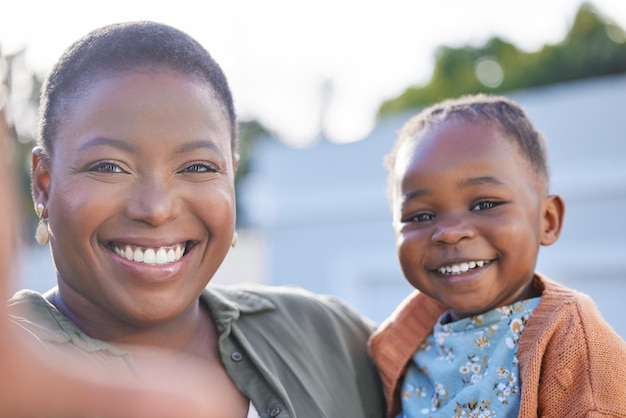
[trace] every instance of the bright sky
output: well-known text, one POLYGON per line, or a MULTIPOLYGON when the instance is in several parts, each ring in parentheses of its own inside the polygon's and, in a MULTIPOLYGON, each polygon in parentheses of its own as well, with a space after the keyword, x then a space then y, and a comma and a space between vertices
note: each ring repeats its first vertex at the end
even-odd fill
MULTIPOLYGON (((135 1, 5 0, 0 15, 0 45, 5 53, 26 45, 30 66, 44 73, 71 42, 92 29, 113 22, 144 19, 155 20, 178 27, 198 39, 220 63, 229 78, 241 119, 256 118, 291 144, 302 144, 315 138, 319 132, 324 80, 330 80, 332 86, 324 127, 331 140, 343 142, 360 139, 373 127, 375 110, 383 100, 396 96, 409 86, 428 82, 434 61, 434 51, 439 46, 480 46, 491 36, 498 35, 527 50, 535 50, 545 43, 557 43, 565 35, 581 2, 577 0, 526 0, 522 1, 484 0, 307 0, 169 0, 135 1)), ((593 0, 595 7, 626 29, 626 0, 593 0)))

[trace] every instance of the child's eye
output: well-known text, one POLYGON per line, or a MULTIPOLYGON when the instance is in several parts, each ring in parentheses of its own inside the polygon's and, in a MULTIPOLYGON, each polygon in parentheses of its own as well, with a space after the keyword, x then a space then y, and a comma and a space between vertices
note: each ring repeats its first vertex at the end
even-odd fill
POLYGON ((491 209, 499 205, 500 203, 496 201, 488 200, 486 201, 482 201, 477 203, 472 207, 471 208, 472 211, 479 211, 491 209))
POLYGON ((214 172, 218 171, 214 166, 204 163, 194 163, 181 170, 181 172, 186 173, 203 173, 214 172))
POLYGON ((425 222, 433 220, 435 217, 435 215, 430 213, 419 213, 408 217, 403 221, 406 222, 416 222, 420 223, 421 222, 425 222))
POLYGON ((126 171, 121 168, 118 164, 112 162, 104 161, 103 162, 99 162, 89 167, 88 171, 96 172, 113 173, 126 173, 126 171))

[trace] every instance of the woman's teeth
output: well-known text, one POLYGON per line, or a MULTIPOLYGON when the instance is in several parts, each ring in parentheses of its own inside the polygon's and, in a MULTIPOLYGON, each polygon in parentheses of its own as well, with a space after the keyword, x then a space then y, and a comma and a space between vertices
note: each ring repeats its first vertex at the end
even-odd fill
POLYGON ((442 274, 452 275, 464 273, 475 268, 479 268, 489 263, 489 261, 480 260, 482 261, 473 261, 460 263, 442 267, 438 269, 438 272, 442 274))
POLYGON ((118 255, 130 261, 154 265, 161 265, 180 260, 185 252, 185 244, 177 244, 172 246, 151 248, 133 246, 129 245, 121 246, 114 245, 113 248, 118 255))

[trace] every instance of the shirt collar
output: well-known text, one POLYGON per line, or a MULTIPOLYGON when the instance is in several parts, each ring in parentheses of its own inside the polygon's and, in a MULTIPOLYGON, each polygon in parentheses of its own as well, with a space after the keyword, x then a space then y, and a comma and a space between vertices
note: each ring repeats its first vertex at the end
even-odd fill
POLYGON ((243 315, 250 315, 273 310, 277 307, 272 301, 258 293, 251 291, 248 287, 232 286, 227 286, 214 284, 207 287, 200 296, 200 301, 208 307, 214 320, 216 327, 220 333, 229 327, 231 323, 237 320, 243 315))

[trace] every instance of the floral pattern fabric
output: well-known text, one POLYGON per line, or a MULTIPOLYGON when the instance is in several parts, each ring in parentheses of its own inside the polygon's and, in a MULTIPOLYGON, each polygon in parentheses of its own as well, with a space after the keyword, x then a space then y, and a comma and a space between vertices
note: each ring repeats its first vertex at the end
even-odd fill
POLYGON ((429 336, 413 356, 402 385, 402 411, 397 418, 434 417, 466 417, 471 418, 516 417, 519 410, 520 393, 517 348, 521 334, 540 298, 532 298, 474 316, 448 323, 443 323, 448 314, 442 315, 429 336))

